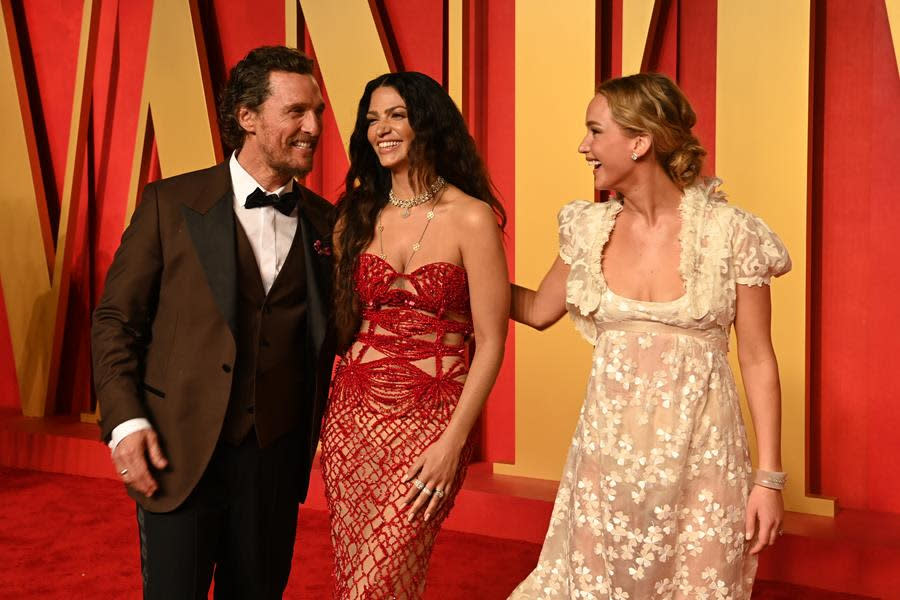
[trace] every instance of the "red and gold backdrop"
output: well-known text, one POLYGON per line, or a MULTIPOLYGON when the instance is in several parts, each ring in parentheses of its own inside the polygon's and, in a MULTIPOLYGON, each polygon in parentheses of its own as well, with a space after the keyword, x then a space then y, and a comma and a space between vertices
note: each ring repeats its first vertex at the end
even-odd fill
MULTIPOLYGON (((582 134, 584 109, 599 79, 642 70, 666 72, 684 88, 699 114, 698 135, 710 152, 706 170, 722 177, 731 200, 763 216, 783 236, 794 258, 794 271, 774 284, 774 337, 781 364, 785 406, 784 459, 793 479, 786 500, 793 511, 832 515, 834 496, 846 507, 900 514, 900 497, 895 456, 900 452, 896 341, 900 328, 894 309, 900 292, 900 211, 895 177, 900 171, 900 85, 895 41, 900 22, 898 0, 580 0, 566 3, 459 0, 255 0, 0 0, 0 119, 3 192, 0 201, 0 407, 19 408, 28 416, 92 413, 89 350, 90 315, 118 241, 144 183, 223 160, 213 106, 230 67, 250 49, 263 44, 295 44, 315 56, 327 103, 323 143, 307 185, 335 201, 347 166, 345 144, 364 82, 385 70, 419 70, 442 82, 463 110, 511 217, 506 240, 511 271, 518 282, 535 286, 556 252, 555 213, 565 201, 593 196, 590 174, 575 150, 582 134)), ((557 479, 582 397, 591 351, 565 322, 541 334, 517 326, 510 335, 506 362, 481 424, 482 455, 499 473, 557 479)))

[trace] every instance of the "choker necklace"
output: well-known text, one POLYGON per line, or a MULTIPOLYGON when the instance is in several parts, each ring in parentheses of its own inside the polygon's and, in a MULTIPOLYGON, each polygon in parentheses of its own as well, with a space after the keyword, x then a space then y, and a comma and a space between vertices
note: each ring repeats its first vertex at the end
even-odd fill
POLYGON ((403 209, 402 217, 407 218, 410 214, 410 209, 431 200, 446 184, 445 180, 439 176, 428 189, 423 192, 408 199, 397 199, 392 188, 389 192, 389 203, 397 207, 403 209))

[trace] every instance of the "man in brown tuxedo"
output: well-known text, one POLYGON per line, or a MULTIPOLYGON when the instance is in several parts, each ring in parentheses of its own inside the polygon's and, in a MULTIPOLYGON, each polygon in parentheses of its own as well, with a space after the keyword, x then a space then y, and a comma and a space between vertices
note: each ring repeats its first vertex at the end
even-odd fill
POLYGON ((223 137, 236 151, 224 164, 148 184, 108 272, 104 294, 95 312, 92 333, 94 377, 102 415, 102 438, 112 446, 112 459, 137 506, 145 598, 205 598, 215 572, 215 598, 281 598, 290 571, 299 504, 305 499, 334 357, 328 313, 331 302, 331 204, 294 181, 309 172, 321 130, 322 96, 312 72, 312 61, 297 50, 265 46, 251 51, 231 72, 219 106, 223 137))

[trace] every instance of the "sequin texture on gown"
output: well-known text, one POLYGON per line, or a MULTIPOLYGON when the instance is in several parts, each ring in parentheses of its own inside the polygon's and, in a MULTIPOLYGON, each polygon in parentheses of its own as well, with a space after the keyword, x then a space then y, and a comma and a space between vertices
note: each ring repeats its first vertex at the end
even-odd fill
POLYGON ((361 254, 356 272, 356 289, 362 308, 363 326, 350 350, 341 358, 335 372, 322 437, 322 463, 335 557, 334 596, 337 600, 421 598, 427 568, 435 536, 451 508, 472 452, 471 443, 461 453, 457 476, 436 513, 426 523, 420 516, 409 524, 402 500, 410 486, 401 479, 416 458, 443 433, 459 400, 467 370, 465 340, 473 333, 467 276, 462 266, 442 262, 426 264, 408 274, 399 274, 384 259, 372 254, 361 254))
POLYGON ((639 302, 619 296, 607 287, 601 268, 602 254, 622 204, 614 200, 604 203, 572 202, 560 211, 560 257, 571 267, 567 285, 567 307, 577 329, 594 347, 590 377, 538 565, 513 593, 511 599, 581 599, 610 600, 682 599, 749 600, 757 565, 744 540, 744 516, 751 483, 751 465, 737 391, 727 358, 728 333, 735 317, 736 284, 763 285, 790 269, 790 258, 778 237, 758 218, 724 202, 714 180, 687 189, 681 202, 680 271, 686 293, 672 302, 639 302))

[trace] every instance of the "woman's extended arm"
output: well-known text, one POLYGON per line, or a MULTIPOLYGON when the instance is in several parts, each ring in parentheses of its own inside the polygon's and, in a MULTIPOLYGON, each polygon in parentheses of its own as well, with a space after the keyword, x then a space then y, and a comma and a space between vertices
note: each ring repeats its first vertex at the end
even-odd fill
MULTIPOLYGON (((771 303, 769 286, 753 286, 737 285, 737 309, 735 328, 738 344, 738 358, 756 435, 760 470, 782 471, 780 442, 781 434, 781 397, 778 367, 770 335, 771 303)), ((755 485, 752 489, 748 503, 746 521, 746 533, 748 541, 756 533, 757 539, 750 552, 755 554, 775 542, 781 527, 784 511, 781 491, 755 485)))
POLYGON ((566 313, 566 283, 569 272, 569 267, 561 258, 557 257, 536 291, 512 283, 511 290, 511 296, 510 317, 517 322, 525 324, 538 330, 543 330, 558 321, 566 313))
MULTIPOLYGON (((487 204, 479 202, 469 205, 461 219, 462 234, 461 250, 463 265, 467 271, 476 349, 458 404, 444 433, 413 464, 406 476, 408 481, 416 477, 431 489, 443 490, 448 488, 456 477, 459 455, 494 383, 502 362, 508 328, 510 291, 507 267, 501 236, 495 217, 487 204)), ((424 506, 428 496, 413 487, 406 498, 407 502, 417 498, 410 511, 409 520, 413 519, 417 511, 424 506)), ((439 493, 431 496, 424 515, 427 521, 440 501, 439 493)))

